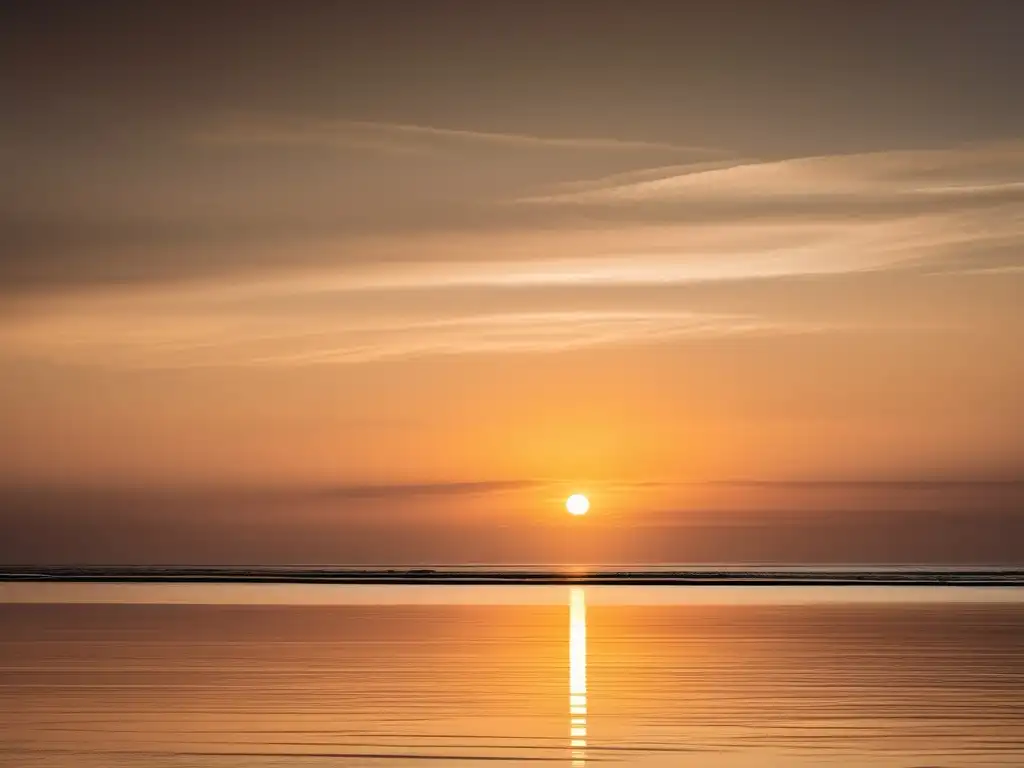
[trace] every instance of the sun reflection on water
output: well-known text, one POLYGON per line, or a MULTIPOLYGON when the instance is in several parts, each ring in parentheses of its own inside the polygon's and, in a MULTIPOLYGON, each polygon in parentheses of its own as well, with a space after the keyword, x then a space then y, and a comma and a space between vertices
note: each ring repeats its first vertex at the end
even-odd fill
POLYGON ((570 669, 569 714, 570 712, 569 743, 573 768, 584 768, 586 764, 587 730, 587 690, 586 675, 587 651, 585 590, 580 587, 573 587, 570 592, 570 633, 569 637, 570 669))

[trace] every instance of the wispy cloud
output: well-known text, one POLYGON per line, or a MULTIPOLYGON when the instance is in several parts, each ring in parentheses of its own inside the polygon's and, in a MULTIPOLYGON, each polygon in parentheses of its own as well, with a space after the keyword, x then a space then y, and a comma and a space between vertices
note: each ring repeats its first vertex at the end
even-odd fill
POLYGON ((344 338, 337 339, 334 346, 329 338, 310 351, 268 355, 247 360, 246 364, 275 365, 329 363, 356 363, 425 355, 552 352, 596 346, 626 343, 646 343, 685 338, 711 338, 724 336, 807 332, 815 330, 804 325, 773 322, 754 316, 683 312, 609 312, 553 312, 469 317, 424 323, 410 327, 371 331, 364 339, 356 338, 346 344, 344 338))
POLYGON ((52 218, 50 208, 5 221, 5 258, 0 260, 0 293, 27 293, 188 280, 222 282, 227 276, 248 287, 261 273, 277 280, 320 270, 329 290, 431 289, 442 287, 667 283, 805 274, 830 274, 940 261, 963 270, 1012 268, 1018 264, 1024 226, 1024 144, 1011 143, 922 151, 901 151, 757 161, 695 155, 686 147, 655 142, 541 137, 349 121, 267 121, 228 123, 217 141, 308 143, 315 150, 297 157, 261 146, 259 153, 235 153, 215 144, 199 153, 215 170, 200 174, 195 155, 182 158, 194 165, 176 187, 141 178, 126 187, 83 180, 74 198, 60 202, 65 185, 55 192, 64 218, 52 218), (407 161, 382 162, 372 153, 338 159, 330 143, 357 141, 407 147, 547 147, 555 151, 529 160, 498 151, 482 157, 443 152, 438 162, 411 171, 407 161), (634 167, 603 176, 600 169, 634 167), (585 169, 593 169, 594 178, 579 178, 585 169))
POLYGON ((902 202, 942 204, 944 198, 1004 199, 1016 202, 1024 202, 1024 142, 936 150, 899 151, 792 158, 772 161, 735 161, 651 169, 597 179, 588 187, 529 198, 523 202, 558 204, 590 204, 623 205, 660 202, 693 203, 724 202, 733 204, 762 203, 814 206, 823 202, 845 203, 852 214, 858 202, 888 202, 896 208, 902 202))
MULTIPOLYGON (((433 355, 540 352, 597 346, 734 335, 806 333, 850 328, 851 316, 820 309, 807 315, 789 311, 798 283, 809 278, 837 282, 867 275, 959 273, 1016 277, 1024 263, 1024 143, 764 161, 719 161, 659 166, 559 184, 543 194, 472 206, 442 226, 323 234, 293 241, 196 244, 185 251, 155 243, 141 260, 134 251, 102 255, 121 269, 141 264, 158 277, 126 290, 115 280, 95 294, 54 294, 0 325, 0 352, 58 360, 130 366, 287 365, 358 363, 433 355), (716 301, 692 302, 693 292, 702 287, 718 287, 716 301), (231 267, 192 274, 189 265, 208 263, 231 267), (178 275, 204 278, 181 284, 167 278, 178 275)), ((535 147, 631 149, 680 147, 613 140, 559 139, 347 121, 329 121, 282 132, 280 140, 311 141, 356 135, 535 147)), ((895 309, 885 319, 861 311, 860 328, 909 317, 895 309)), ((936 312, 918 312, 923 324, 937 321, 936 312)))
POLYGON ((752 315, 637 310, 514 312, 495 314, 465 314, 451 318, 394 320, 333 318, 317 313, 293 315, 289 318, 249 316, 240 321, 196 314, 170 323, 145 319, 138 310, 105 313, 97 307, 91 311, 77 311, 63 318, 49 317, 5 337, 6 345, 31 356, 82 363, 103 362, 117 366, 151 368, 246 366, 298 366, 320 364, 353 364, 422 356, 499 353, 541 353, 623 343, 648 343, 673 339, 813 332, 822 329, 806 324, 768 320, 752 315))
POLYGON ((795 158, 772 161, 726 161, 647 169, 605 177, 520 200, 523 205, 618 222, 621 227, 677 221, 680 253, 695 253, 694 240, 709 232, 744 231, 780 227, 789 231, 793 241, 780 247, 750 242, 720 264, 719 276, 727 276, 734 270, 771 277, 785 272, 815 274, 902 267, 963 271, 1015 272, 1024 262, 1024 145, 1021 141, 935 150, 912 150, 795 158))
POLYGON ((558 137, 440 127, 424 125, 341 119, 305 118, 247 115, 220 119, 218 123, 197 134, 199 140, 226 144, 245 145, 307 145, 377 150, 405 154, 462 146, 480 145, 513 149, 543 149, 586 150, 606 152, 651 152, 716 156, 731 154, 720 149, 655 141, 599 137, 558 137))
POLYGON ((438 496, 447 497, 495 494, 526 490, 545 486, 548 482, 539 480, 479 480, 424 483, 404 483, 344 485, 306 489, 284 489, 280 494, 291 498, 307 496, 323 497, 333 499, 401 499, 438 496))

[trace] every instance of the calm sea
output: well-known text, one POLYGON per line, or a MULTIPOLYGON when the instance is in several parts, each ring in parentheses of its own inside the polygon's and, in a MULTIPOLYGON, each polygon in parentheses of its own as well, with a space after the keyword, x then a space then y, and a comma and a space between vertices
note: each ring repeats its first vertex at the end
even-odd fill
POLYGON ((0 586, 0 660, 0 765, 21 768, 236 768, 515 764, 730 767, 835 766, 866 768, 1024 766, 1024 590, 1016 588, 728 586, 724 587, 62 584, 9 584, 0 586))

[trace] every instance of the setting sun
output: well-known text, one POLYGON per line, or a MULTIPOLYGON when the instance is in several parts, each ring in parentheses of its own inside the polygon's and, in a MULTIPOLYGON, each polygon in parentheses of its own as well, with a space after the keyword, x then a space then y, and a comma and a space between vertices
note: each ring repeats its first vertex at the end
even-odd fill
POLYGON ((589 509, 590 503, 586 496, 579 494, 572 494, 566 501, 565 505, 567 510, 570 514, 578 516, 586 514, 589 509))

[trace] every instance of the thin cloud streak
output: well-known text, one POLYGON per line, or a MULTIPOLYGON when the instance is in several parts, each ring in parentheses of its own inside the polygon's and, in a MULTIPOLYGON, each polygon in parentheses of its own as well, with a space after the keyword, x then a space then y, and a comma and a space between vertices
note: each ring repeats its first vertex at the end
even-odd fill
MULTIPOLYGON (((521 479, 519 480, 486 480, 421 483, 405 483, 346 485, 306 489, 287 489, 278 492, 282 495, 291 498, 315 497, 333 499, 400 499, 441 496, 448 497, 497 494, 534 489, 548 485, 551 481, 521 479)), ((262 494, 273 496, 263 490, 262 494)))
POLYGON ((791 158, 765 162, 739 162, 654 169, 595 180, 593 188, 527 198, 521 202, 540 204, 641 204, 647 202, 673 202, 729 200, 738 203, 745 201, 811 201, 819 197, 836 198, 853 206, 859 198, 890 201, 896 207, 902 200, 916 196, 986 196, 1007 195, 1016 200, 1024 185, 1024 142, 939 150, 914 150, 791 158))
POLYGON ((341 119, 289 118, 270 116, 245 116, 228 119, 196 135, 200 141, 231 145, 305 145, 377 150, 390 152, 415 154, 447 146, 468 145, 485 145, 515 149, 555 149, 603 151, 607 152, 636 151, 671 153, 688 153, 718 156, 731 154, 718 148, 684 145, 665 142, 593 137, 549 137, 524 134, 482 131, 411 124, 341 119))
POLYGON ((819 330, 796 324, 772 323, 755 317, 690 313, 596 312, 551 312, 517 315, 471 317, 423 324, 407 330, 392 331, 390 337, 377 339, 372 346, 358 343, 337 347, 326 346, 306 352, 273 355, 249 360, 242 364, 271 365, 361 363, 421 356, 502 353, 543 353, 627 343, 649 343, 678 339, 716 338, 725 336, 802 333, 819 330))
MULTIPOLYGON (((624 185, 659 180, 683 175, 736 167, 756 161, 744 158, 731 159, 645 168, 627 171, 593 179, 568 181, 556 185, 555 192, 567 195, 600 191, 617 188, 624 185)), ((538 202, 556 198, 554 197, 541 197, 535 198, 538 202)))
POLYGON ((261 322, 254 316, 239 325, 194 317, 192 324, 144 323, 135 314, 95 317, 83 323, 77 314, 59 323, 48 321, 34 328, 33 332, 7 341, 24 355, 88 364, 103 364, 129 368, 170 368, 260 366, 291 366, 365 363, 425 356, 504 353, 543 353, 625 343, 650 343, 668 340, 817 332, 824 329, 804 323, 773 321, 753 316, 677 311, 608 311, 560 311, 467 315, 448 319, 365 322, 357 325, 328 321, 316 315, 292 319, 284 331, 280 320, 271 319, 261 322))

